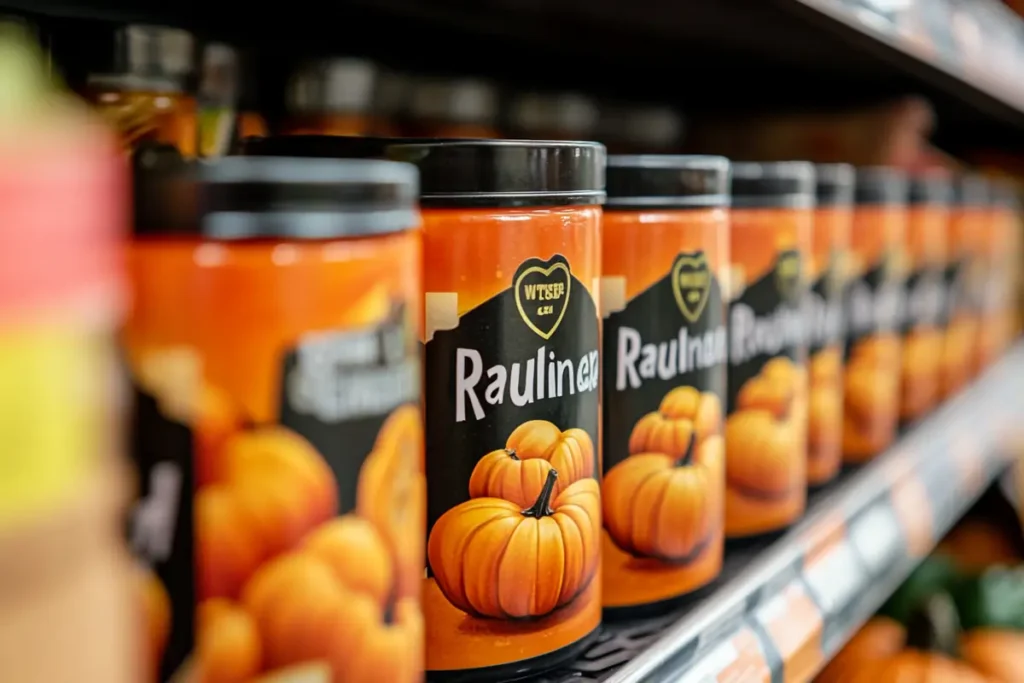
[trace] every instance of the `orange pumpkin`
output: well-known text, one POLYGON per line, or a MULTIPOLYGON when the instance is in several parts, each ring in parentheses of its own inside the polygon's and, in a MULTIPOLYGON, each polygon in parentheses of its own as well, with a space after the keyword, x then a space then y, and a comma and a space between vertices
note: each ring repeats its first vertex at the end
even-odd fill
POLYGON ((602 486, 603 520, 610 537, 619 548, 635 556, 656 558, 668 562, 683 563, 690 562, 701 553, 721 525, 722 481, 724 446, 721 436, 713 435, 697 444, 697 435, 691 431, 689 446, 680 458, 660 453, 644 453, 631 455, 613 467, 605 476, 602 486))
POLYGON ((527 509, 515 502, 491 497, 471 499, 445 512, 434 525, 428 541, 428 559, 438 587, 452 605, 473 616, 506 619, 540 618, 568 604, 588 587, 596 572, 600 557, 600 495, 597 480, 586 478, 571 484, 556 497, 554 491, 559 473, 552 468, 536 501, 527 509))
POLYGON ((219 480, 222 476, 221 470, 222 462, 221 452, 228 439, 243 428, 244 421, 240 409, 225 391, 205 384, 200 391, 194 431, 196 446, 195 459, 197 485, 202 486, 219 480))
POLYGON ((244 609, 224 599, 213 599, 200 603, 197 610, 197 648, 200 683, 246 683, 260 671, 262 655, 261 645, 254 621, 244 609))
POLYGON ((328 522, 314 530, 303 542, 301 548, 304 553, 316 557, 329 566, 338 581, 351 590, 368 595, 382 605, 390 600, 394 574, 388 548, 371 523, 352 515, 345 515, 328 522))
POLYGON ((988 678, 978 673, 966 665, 942 654, 908 649, 888 657, 866 663, 844 680, 850 683, 905 683, 909 681, 924 683, 991 683, 988 678))
POLYGON ((762 368, 759 374, 745 383, 737 396, 737 408, 741 410, 761 410, 768 411, 777 419, 785 419, 789 415, 794 401, 801 389, 801 374, 799 368, 788 358, 780 356, 771 359, 762 368))
POLYGON ((244 582, 260 563, 295 546, 308 531, 337 513, 337 496, 334 475, 315 449, 299 435, 281 427, 270 427, 237 434, 225 442, 221 455, 221 481, 199 489, 195 498, 195 515, 199 592, 200 598, 221 597, 237 597, 244 582))
POLYGON ((561 431, 553 423, 542 420, 532 420, 522 424, 514 430, 507 440, 505 448, 487 454, 479 461, 470 478, 469 492, 471 497, 490 497, 506 499, 526 508, 534 502, 542 489, 549 471, 553 469, 559 473, 554 492, 556 496, 573 483, 594 476, 595 462, 593 443, 586 431, 576 428, 561 431), (544 461, 547 466, 535 462, 544 461))
POLYGON ((753 498, 775 498, 787 496, 795 489, 803 486, 804 471, 803 454, 796 431, 791 425, 777 420, 774 413, 766 410, 741 410, 730 415, 726 422, 725 433, 726 459, 726 480, 729 486, 739 493, 753 498))
MULTIPOLYGON (((826 457, 840 452, 843 425, 842 420, 843 411, 841 388, 827 385, 812 388, 810 396, 808 423, 808 460, 813 461, 818 460, 818 453, 826 457)), ((834 463, 838 467, 838 458, 834 463)))
POLYGON ((841 683, 849 680, 849 677, 866 663, 893 656, 903 649, 905 638, 905 631, 900 623, 885 617, 875 617, 866 623, 832 659, 815 679, 815 683, 841 683))
POLYGON ((687 448, 693 434, 702 440, 721 431, 722 416, 721 403, 715 394, 708 392, 703 393, 692 387, 686 386, 673 389, 663 398, 657 411, 649 413, 639 420, 632 430, 629 441, 629 454, 646 453, 660 453, 672 456, 680 456, 687 448))
POLYGON ((264 664, 267 669, 283 668, 304 663, 322 661, 329 663, 335 680, 350 683, 411 683, 421 678, 423 625, 417 600, 407 598, 398 600, 389 614, 377 597, 362 590, 362 584, 348 584, 351 559, 359 558, 357 545, 347 553, 350 562, 339 565, 330 558, 324 561, 320 551, 310 552, 302 550, 283 555, 262 566, 247 584, 243 594, 243 603, 254 619, 264 646, 264 664))
POLYGON ((148 567, 139 566, 134 576, 135 586, 141 605, 145 628, 145 650, 147 670, 149 674, 148 680, 156 681, 171 628, 171 606, 169 597, 163 583, 148 567))
POLYGON ((960 640, 960 657, 977 671, 1001 683, 1018 683, 1024 680, 1024 634, 1015 631, 988 629, 978 629, 963 635, 960 640))
POLYGON ((824 384, 830 385, 840 383, 842 376, 843 362, 842 355, 838 349, 828 348, 820 351, 812 356, 808 361, 810 381, 812 386, 824 384))
POLYGON ((357 513, 375 525, 395 560, 397 575, 397 597, 418 596, 422 581, 425 531, 425 482, 422 472, 424 445, 422 418, 420 410, 416 406, 406 405, 395 410, 385 422, 379 433, 373 450, 361 467, 357 490, 357 513))

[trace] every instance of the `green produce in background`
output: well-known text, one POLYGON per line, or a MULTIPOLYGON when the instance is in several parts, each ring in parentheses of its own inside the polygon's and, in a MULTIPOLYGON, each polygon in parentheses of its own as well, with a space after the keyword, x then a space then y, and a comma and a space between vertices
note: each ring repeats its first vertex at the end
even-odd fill
POLYGON ((907 624, 912 614, 922 606, 930 596, 948 590, 960 577, 955 565, 949 558, 934 555, 925 559, 911 574, 901 587, 893 594, 880 611, 881 614, 889 617, 903 624, 907 624))
POLYGON ((1024 565, 1011 568, 1003 567, 993 567, 976 576, 962 578, 955 583, 952 590, 964 629, 991 628, 1017 630, 1024 630, 1024 565))

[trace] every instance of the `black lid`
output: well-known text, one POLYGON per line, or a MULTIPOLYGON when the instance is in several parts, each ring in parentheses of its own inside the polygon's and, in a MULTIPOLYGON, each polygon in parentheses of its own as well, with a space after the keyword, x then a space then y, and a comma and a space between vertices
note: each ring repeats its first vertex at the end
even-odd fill
POLYGON ((853 165, 839 163, 815 164, 816 202, 819 207, 826 206, 847 206, 852 204, 855 184, 855 175, 853 165))
POLYGON ((403 143, 434 142, 436 138, 405 138, 311 135, 283 135, 255 138, 248 138, 242 141, 239 153, 248 156, 260 156, 271 157, 284 156, 314 158, 384 158, 387 147, 392 144, 403 143))
POLYGON ((133 189, 133 229, 136 235, 198 234, 199 228, 197 194, 198 162, 184 159, 178 149, 174 145, 146 142, 139 146, 132 155, 133 189))
POLYGON ((814 206, 815 190, 814 165, 809 162, 799 161, 787 161, 783 162, 733 162, 731 168, 731 184, 732 206, 739 208, 769 208, 776 207, 809 208, 814 206))
POLYGON ((875 167, 857 167, 856 172, 855 199, 856 204, 865 206, 874 205, 905 205, 908 198, 908 180, 905 171, 892 167, 879 166, 875 167))
POLYGON ((909 177, 908 203, 915 206, 928 205, 941 206, 948 205, 953 197, 952 178, 944 171, 931 171, 929 172, 915 173, 909 177))
POLYGON ((607 158, 607 209, 671 208, 686 207, 727 207, 729 203, 729 161, 725 157, 690 155, 614 155, 607 158))
POLYGON ((393 144, 386 148, 388 158, 418 165, 421 182, 421 204, 425 206, 506 207, 537 206, 596 205, 605 201, 605 147, 599 143, 508 140, 437 140, 429 142, 393 144))
POLYGON ((989 205, 992 193, 988 180, 981 174, 967 173, 957 176, 954 182, 954 202, 959 206, 984 207, 989 205))
POLYGON ((311 240, 389 233, 410 229, 418 223, 416 206, 417 188, 416 170, 411 165, 379 160, 325 159, 237 156, 204 165, 201 171, 200 197, 201 223, 204 237, 221 240, 272 238, 311 240))

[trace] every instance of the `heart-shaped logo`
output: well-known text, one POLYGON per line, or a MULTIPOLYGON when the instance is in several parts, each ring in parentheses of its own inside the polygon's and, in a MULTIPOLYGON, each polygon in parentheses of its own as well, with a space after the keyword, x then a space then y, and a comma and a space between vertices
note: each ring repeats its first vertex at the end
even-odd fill
POLYGON ((683 315, 689 322, 694 323, 699 319, 707 303, 710 294, 712 274, 705 255, 702 251, 691 253, 685 253, 678 255, 672 269, 672 290, 676 301, 683 315))
POLYGON ((798 296, 802 280, 802 266, 799 253, 793 250, 781 252, 777 259, 775 269, 776 286, 782 299, 790 302, 798 296))
POLYGON ((549 340, 557 329, 565 314, 569 299, 571 283, 571 272, 567 260, 562 256, 556 254, 547 261, 534 258, 523 262, 517 271, 514 280, 515 301, 520 315, 527 326, 545 340, 549 340))

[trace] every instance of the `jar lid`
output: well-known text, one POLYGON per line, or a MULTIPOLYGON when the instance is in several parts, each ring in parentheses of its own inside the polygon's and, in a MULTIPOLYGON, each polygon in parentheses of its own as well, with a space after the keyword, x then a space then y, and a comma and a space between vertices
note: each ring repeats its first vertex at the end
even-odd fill
POLYGON ((682 207, 729 207, 729 161, 725 157, 690 155, 613 155, 607 158, 607 209, 675 208, 682 207))
POLYGON ((576 137, 588 137, 593 134, 598 122, 598 109, 593 100, 586 96, 573 92, 549 93, 534 93, 522 93, 513 101, 509 117, 513 128, 528 135, 538 135, 555 134, 576 137))
POLYGON ((206 238, 221 240, 280 238, 299 240, 328 239, 399 232, 413 228, 418 224, 416 168, 408 164, 377 160, 238 156, 225 158, 202 166, 200 171, 199 202, 202 232, 206 238))
POLYGON ((850 206, 853 201, 855 178, 854 167, 848 164, 836 163, 815 165, 816 200, 818 207, 835 206, 850 206))
POLYGON ((905 205, 908 199, 908 179, 905 172, 894 167, 876 166, 874 167, 858 167, 855 172, 856 176, 854 199, 856 204, 864 206, 877 205, 905 205))
POLYGON ((814 164, 803 161, 785 161, 783 162, 733 162, 731 168, 731 184, 732 206, 739 208, 809 208, 814 206, 815 190, 814 164))
POLYGON ((112 36, 112 52, 105 61, 105 67, 96 70, 88 77, 91 85, 115 85, 123 87, 166 87, 174 89, 185 88, 195 69, 195 40, 192 34, 182 29, 153 25, 131 24, 116 28, 112 36))
POLYGON ((421 204, 425 206, 502 207, 537 206, 598 205, 605 201, 605 172, 606 154, 604 146, 595 142, 564 142, 517 140, 435 140, 428 142, 403 142, 386 146, 385 153, 389 159, 414 163, 420 170, 421 204))
POLYGON ((462 123, 492 123, 497 116, 498 100, 496 88, 487 81, 471 78, 422 78, 415 81, 412 87, 410 111, 415 118, 423 120, 462 123))
POLYGON ((308 134, 306 135, 285 135, 248 138, 241 141, 240 154, 247 156, 257 156, 272 157, 284 156, 310 158, 336 158, 340 159, 367 158, 384 158, 387 147, 392 144, 403 143, 435 142, 437 138, 402 138, 380 137, 342 136, 308 134))
POLYGON ((980 174, 972 173, 965 173, 956 177, 953 185, 954 201, 957 206, 983 207, 990 204, 992 192, 989 183, 985 177, 980 174))
POLYGON ((953 195, 953 189, 950 175, 944 171, 932 171, 912 174, 909 178, 908 203, 917 206, 927 205, 938 206, 945 206, 951 202, 953 195))
POLYGON ((376 65, 368 60, 356 58, 332 58, 306 62, 290 77, 286 99, 289 111, 296 113, 368 113, 371 109, 378 70, 376 65))

